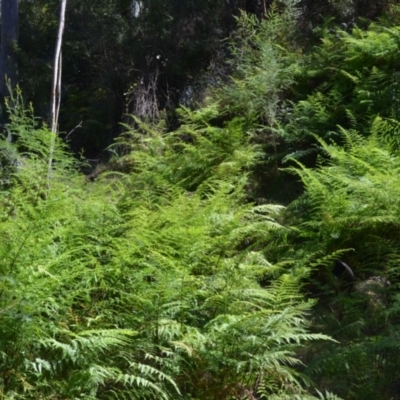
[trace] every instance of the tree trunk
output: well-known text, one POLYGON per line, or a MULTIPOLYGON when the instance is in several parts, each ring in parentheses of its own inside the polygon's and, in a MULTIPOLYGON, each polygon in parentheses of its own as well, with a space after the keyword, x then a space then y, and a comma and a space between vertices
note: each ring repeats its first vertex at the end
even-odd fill
POLYGON ((61 0, 61 4, 60 13, 59 23, 56 46, 54 57, 53 72, 52 90, 51 97, 51 130, 53 133, 57 133, 58 117, 60 104, 61 90, 61 75, 62 69, 61 60, 62 62, 61 55, 62 37, 63 37, 65 22, 65 16, 66 6, 67 0, 61 0))
POLYGON ((2 99, 8 94, 7 79, 9 79, 11 83, 11 87, 16 87, 18 75, 17 62, 18 26, 18 0, 1 0, 1 17, 2 21, 1 32, 0 67, 0 95, 2 99))
POLYGON ((50 190, 50 184, 52 167, 55 144, 56 137, 58 129, 58 119, 60 107, 61 93, 61 84, 62 62, 61 49, 65 23, 65 16, 67 0, 61 0, 60 14, 56 45, 54 57, 51 102, 51 110, 50 114, 51 122, 51 130, 52 134, 51 139, 48 166, 48 171, 47 182, 48 190, 50 190))

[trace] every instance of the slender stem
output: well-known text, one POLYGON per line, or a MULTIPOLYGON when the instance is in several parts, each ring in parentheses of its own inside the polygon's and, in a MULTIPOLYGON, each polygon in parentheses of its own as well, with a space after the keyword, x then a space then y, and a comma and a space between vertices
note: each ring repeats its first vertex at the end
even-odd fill
POLYGON ((61 51, 63 32, 64 34, 66 4, 67 0, 61 0, 61 4, 59 22, 56 46, 54 58, 52 88, 51 99, 51 130, 52 134, 51 138, 48 165, 47 179, 48 189, 50 189, 50 181, 54 150, 58 124, 58 119, 60 107, 61 93, 62 56, 61 51))
POLYGON ((56 132, 58 123, 59 114, 60 110, 61 94, 61 87, 62 67, 62 52, 60 52, 58 69, 57 80, 57 92, 55 116, 54 121, 55 119, 55 128, 54 132, 56 132))
POLYGON ((61 5, 59 23, 56 46, 54 57, 53 74, 52 86, 51 107, 51 131, 56 134, 57 128, 57 124, 59 104, 60 93, 61 71, 61 53, 62 39, 64 30, 65 22, 65 16, 66 4, 67 0, 61 0, 61 5))

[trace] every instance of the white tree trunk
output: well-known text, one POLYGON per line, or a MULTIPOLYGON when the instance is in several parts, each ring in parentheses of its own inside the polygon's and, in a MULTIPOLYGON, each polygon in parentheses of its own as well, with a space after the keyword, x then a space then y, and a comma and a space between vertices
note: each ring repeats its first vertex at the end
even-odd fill
POLYGON ((61 93, 61 84, 62 62, 61 52, 62 42, 65 24, 65 16, 67 0, 61 0, 61 4, 59 22, 56 46, 54 58, 52 88, 51 99, 51 129, 52 135, 50 144, 49 155, 47 177, 47 185, 49 191, 50 189, 50 183, 56 135, 58 130, 58 119, 60 107, 61 93))
POLYGON ((60 104, 61 90, 61 74, 62 70, 61 59, 61 55, 62 39, 64 31, 65 21, 65 16, 66 6, 67 0, 61 0, 61 5, 59 23, 56 46, 54 57, 53 74, 52 88, 51 101, 51 130, 53 133, 57 133, 58 117, 60 104))

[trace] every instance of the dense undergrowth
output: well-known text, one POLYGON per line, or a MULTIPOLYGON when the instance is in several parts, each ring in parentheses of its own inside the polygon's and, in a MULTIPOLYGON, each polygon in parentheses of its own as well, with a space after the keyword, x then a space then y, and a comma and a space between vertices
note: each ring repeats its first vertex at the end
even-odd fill
POLYGON ((11 143, 5 140, 1 143, 0 296, 0 398, 5 399, 316 399, 399 399, 399 264, 400 162, 398 132, 397 57, 399 46, 397 7, 381 22, 348 31, 321 31, 321 44, 304 55, 295 41, 296 1, 288 1, 286 8, 275 7, 263 22, 243 15, 234 41, 234 72, 230 84, 219 87, 197 110, 179 110, 180 127, 169 133, 163 124, 147 124, 136 118, 112 147, 114 169, 101 174, 92 182, 82 177, 80 165, 57 138, 54 154, 51 150, 52 133, 35 122, 32 109, 24 110, 19 92, 9 99, 11 143), (277 199, 284 199, 286 207, 279 205, 277 199))
POLYGON ((10 104, 13 110, 10 129, 15 139, 13 144, 3 144, 10 161, 9 179, 2 184, 1 253, 1 397, 6 399, 151 398, 221 399, 261 396, 268 398, 312 398, 305 390, 308 379, 293 368, 299 364, 295 351, 303 342, 328 337, 307 331, 307 315, 314 301, 304 299, 300 293, 300 276, 287 273, 278 266, 270 264, 262 251, 270 232, 285 231, 275 220, 282 208, 275 205, 254 206, 243 201, 248 170, 257 157, 257 149, 235 123, 219 129, 206 124, 211 108, 188 114, 190 143, 184 142, 178 137, 147 129, 146 134, 129 131, 131 150, 128 156, 134 168, 129 174, 103 176, 93 183, 87 181, 78 173, 77 164, 59 141, 53 156, 53 167, 48 175, 51 134, 46 128, 37 128, 32 113, 21 110, 18 94, 10 104), (267 288, 260 285, 260 278, 273 277, 267 288), (214 157, 210 149, 225 148, 214 157), (225 145, 229 136, 231 149, 225 145))

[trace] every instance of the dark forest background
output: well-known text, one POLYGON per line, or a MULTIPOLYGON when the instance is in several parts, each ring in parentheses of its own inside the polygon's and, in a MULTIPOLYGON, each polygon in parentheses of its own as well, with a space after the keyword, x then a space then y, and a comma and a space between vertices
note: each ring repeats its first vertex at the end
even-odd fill
MULTIPOLYGON (((82 121, 82 126, 67 137, 74 152, 83 152, 89 158, 96 158, 121 132, 120 122, 129 114, 154 121, 161 117, 161 113, 166 113, 172 129, 177 122, 173 112, 178 105, 192 106, 201 101, 208 89, 228 81, 233 68, 228 64, 232 56, 229 50, 229 39, 235 32, 238 17, 245 12, 262 19, 269 13, 272 1, 266 0, 165 1, 157 0, 131 1, 126 0, 106 1, 77 1, 71 0, 67 2, 66 25, 63 47, 63 65, 62 104, 60 118, 60 130, 64 136, 82 121)), ((18 51, 19 83, 26 99, 34 104, 37 115, 45 119, 49 113, 53 56, 58 22, 59 4, 55 1, 20 1, 18 51)), ((297 45, 306 51, 320 39, 315 31, 322 27, 335 26, 350 29, 362 18, 377 19, 388 9, 388 1, 322 1, 302 1, 297 5, 301 13, 297 21, 297 45)))

